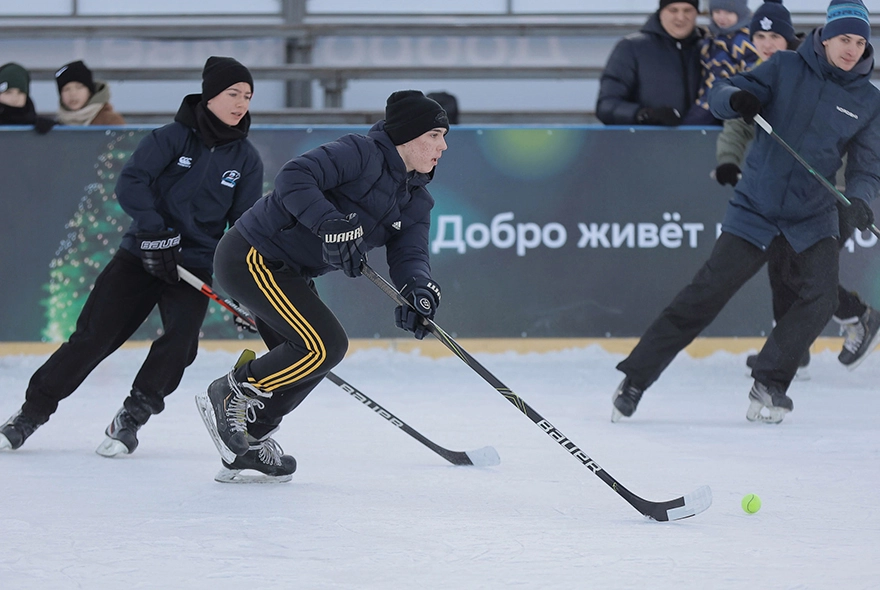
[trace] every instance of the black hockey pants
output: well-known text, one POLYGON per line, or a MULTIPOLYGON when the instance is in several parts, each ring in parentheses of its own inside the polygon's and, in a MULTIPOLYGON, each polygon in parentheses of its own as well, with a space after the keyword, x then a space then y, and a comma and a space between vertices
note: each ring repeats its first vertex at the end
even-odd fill
POLYGON ((276 428, 284 416, 295 409, 334 366, 343 360, 348 348, 348 339, 343 328, 333 313, 319 298, 312 279, 304 277, 284 263, 266 259, 247 242, 234 226, 222 238, 215 252, 215 272, 218 283, 229 295, 257 316, 257 325, 261 336, 269 349, 267 353, 236 370, 236 378, 273 394, 269 399, 261 399, 265 405, 256 412, 256 421, 248 425, 248 433, 255 438, 261 438, 276 428))
MULTIPOLYGON (((734 235, 724 232, 719 237, 709 258, 690 283, 673 300, 647 330, 629 356, 616 366, 638 387, 647 388, 655 381, 676 355, 709 325, 732 297, 767 262, 769 249, 765 251, 734 235)), ((837 239, 827 237, 798 255, 791 250, 788 254, 792 267, 787 286, 799 295, 783 316, 779 318, 758 356, 752 375, 759 382, 787 389, 797 370, 799 361, 825 326, 837 306, 838 254, 837 239)), ((791 248, 782 236, 778 236, 770 248, 791 248)))
MULTIPOLYGON (((29 383, 22 411, 38 421, 46 421, 56 410, 59 402, 73 393, 97 365, 129 339, 158 304, 165 333, 152 342, 148 355, 133 381, 133 388, 140 392, 138 398, 154 414, 164 410, 164 398, 175 390, 181 381, 185 368, 193 362, 197 354, 199 332, 207 310, 208 298, 182 281, 173 286, 145 272, 140 258, 121 248, 97 278, 77 321, 75 332, 34 374, 29 383)), ((210 273, 205 269, 189 269, 207 283, 211 282, 210 273)))

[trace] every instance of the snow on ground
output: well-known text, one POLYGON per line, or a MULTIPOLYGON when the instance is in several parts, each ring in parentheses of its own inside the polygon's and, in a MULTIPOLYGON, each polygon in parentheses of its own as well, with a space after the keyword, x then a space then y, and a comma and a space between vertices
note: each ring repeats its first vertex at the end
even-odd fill
MULTIPOLYGON (((668 500, 707 484, 713 489, 714 506, 693 518, 668 524, 646 520, 595 475, 582 466, 456 357, 434 358, 373 349, 351 355, 334 371, 433 441, 456 451, 495 446, 502 464, 490 468, 454 467, 328 382, 321 384, 299 409, 287 417, 276 438, 300 463, 292 483, 275 485, 223 485, 212 481, 220 461, 192 402, 196 392, 227 371, 236 354, 203 351, 164 411, 141 430, 141 445, 133 456, 107 460, 94 453, 146 350, 121 350, 107 360, 19 451, 0 453, 0 588, 148 588, 465 589, 476 588, 880 588, 880 505, 879 354, 848 373, 830 351, 814 355, 810 380, 792 386, 795 411, 779 426, 749 424, 744 417, 749 386, 743 356, 720 353, 698 360, 681 355, 647 394, 632 420, 610 424, 610 397, 621 376, 613 367, 622 357, 594 347, 542 354, 476 354, 476 358, 631 491, 650 500, 668 500), (761 495, 764 507, 754 516, 742 512, 739 499, 749 492, 761 495)), ((29 377, 46 356, 0 356, 0 421, 18 409, 29 377)))

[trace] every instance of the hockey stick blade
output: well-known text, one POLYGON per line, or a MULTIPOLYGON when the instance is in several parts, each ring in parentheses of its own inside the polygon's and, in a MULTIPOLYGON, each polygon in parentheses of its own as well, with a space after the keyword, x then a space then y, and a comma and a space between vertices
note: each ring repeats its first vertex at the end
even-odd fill
MULTIPOLYGON (((560 431, 499 380, 467 352, 450 336, 432 320, 425 318, 424 322, 428 330, 452 352, 571 455, 603 481, 638 511, 645 516, 657 521, 665 521, 678 520, 694 516, 710 508, 712 499, 709 486, 704 486, 689 494, 664 502, 655 502, 643 499, 629 491, 560 431)), ((370 279, 375 285, 399 305, 411 306, 410 302, 399 293, 391 284, 368 265, 364 263, 361 268, 363 275, 370 279)))
POLYGON ((395 426, 417 440, 454 465, 484 467, 495 466, 500 463, 500 458, 496 450, 490 446, 470 451, 453 451, 440 446, 432 442, 370 398, 338 376, 331 372, 325 377, 348 393, 353 397, 395 426))

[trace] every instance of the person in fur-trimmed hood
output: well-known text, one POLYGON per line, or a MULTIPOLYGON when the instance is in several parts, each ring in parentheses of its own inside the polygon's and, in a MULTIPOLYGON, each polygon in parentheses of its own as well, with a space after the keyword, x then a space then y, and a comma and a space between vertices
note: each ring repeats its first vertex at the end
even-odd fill
POLYGON ((105 125, 121 125, 126 124, 123 116, 116 112, 110 103, 110 89, 108 83, 94 80, 92 72, 82 61, 75 61, 62 66, 55 74, 59 95, 59 106, 56 117, 59 124, 72 126, 105 125))

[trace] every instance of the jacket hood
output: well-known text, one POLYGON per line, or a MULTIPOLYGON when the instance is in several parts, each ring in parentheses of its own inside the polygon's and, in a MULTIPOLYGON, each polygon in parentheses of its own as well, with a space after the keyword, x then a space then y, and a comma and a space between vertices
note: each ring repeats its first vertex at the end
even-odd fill
POLYGON ((834 66, 827 60, 825 48, 821 40, 822 27, 813 30, 805 41, 800 46, 797 51, 811 68, 822 78, 832 78, 839 81, 842 85, 870 83, 870 79, 874 68, 873 47, 869 42, 860 61, 848 73, 834 66))
POLYGON ((192 94, 184 97, 180 106, 174 118, 175 121, 192 128, 197 128, 197 123, 195 109, 197 105, 201 100, 201 94, 192 94))

